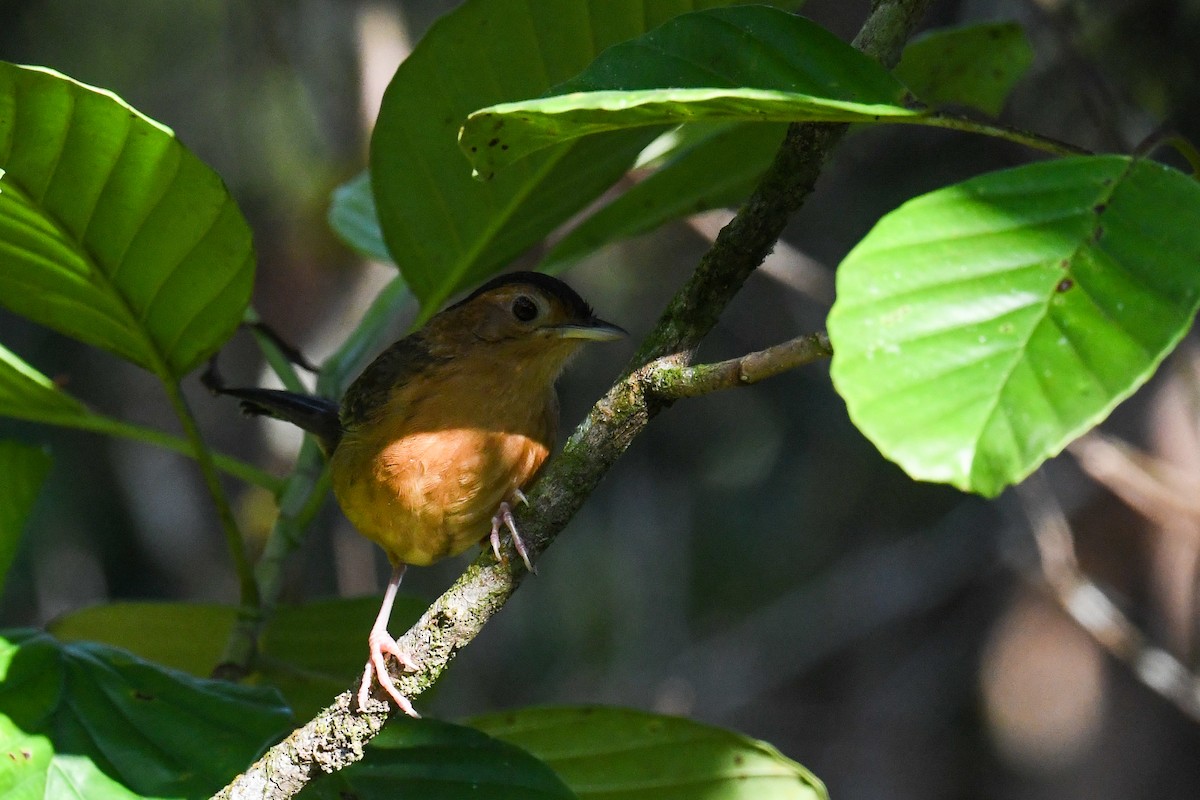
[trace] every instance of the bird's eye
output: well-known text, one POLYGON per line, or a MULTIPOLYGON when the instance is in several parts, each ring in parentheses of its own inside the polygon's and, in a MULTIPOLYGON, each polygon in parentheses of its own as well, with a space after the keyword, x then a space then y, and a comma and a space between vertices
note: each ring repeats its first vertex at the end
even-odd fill
POLYGON ((538 309, 537 305, 532 299, 524 295, 520 295, 513 301, 512 312, 515 318, 522 322, 528 322, 533 320, 538 314, 538 309))

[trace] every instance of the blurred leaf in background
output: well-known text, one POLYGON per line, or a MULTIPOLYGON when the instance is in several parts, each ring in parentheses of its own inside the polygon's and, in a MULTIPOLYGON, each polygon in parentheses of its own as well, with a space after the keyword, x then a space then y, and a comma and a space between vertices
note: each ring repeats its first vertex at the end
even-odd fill
MULTIPOLYGON (((362 673, 366 650, 363 646, 379 601, 375 596, 350 599, 319 600, 301 605, 285 605, 276 609, 262 636, 257 673, 250 678, 253 682, 277 688, 288 702, 296 719, 303 722, 329 703, 362 673)), ((55 620, 47 629, 63 642, 96 641, 128 650, 143 658, 200 677, 207 677, 218 662, 237 615, 236 607, 180 603, 111 603, 77 611, 55 620)), ((396 600, 393 619, 398 628, 411 625, 426 608, 427 602, 403 595, 396 600)))
POLYGON ((999 22, 953 27, 928 31, 912 39, 905 48, 900 62, 892 73, 925 103, 935 106, 955 105, 976 108, 992 116, 999 115, 1015 84, 1027 72, 1033 61, 1034 54, 1024 28, 1015 22, 999 22))
POLYGON ((51 465, 51 457, 44 449, 6 440, 0 440, 0 474, 3 478, 3 492, 0 498, 0 588, 2 588, 24 533, 27 519, 51 465))

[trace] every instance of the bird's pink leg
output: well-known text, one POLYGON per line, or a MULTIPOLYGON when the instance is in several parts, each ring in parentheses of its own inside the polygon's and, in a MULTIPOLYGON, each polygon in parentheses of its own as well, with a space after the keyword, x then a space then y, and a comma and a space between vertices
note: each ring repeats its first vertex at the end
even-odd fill
POLYGON ((402 711, 413 717, 419 717, 410 700, 398 691, 388 671, 385 655, 389 654, 396 658, 409 671, 417 670, 418 666, 412 656, 400 647, 387 629, 398 588, 405 573, 406 565, 400 564, 395 566, 388 583, 380 610, 369 635, 369 657, 357 697, 360 711, 365 711, 373 680, 376 675, 380 685, 402 711))
MULTIPOLYGON (((510 504, 506 501, 501 503, 496 513, 493 517, 490 538, 492 549, 497 561, 501 561, 500 546, 500 530, 502 525, 508 529, 514 545, 524 564, 531 573, 537 574, 537 570, 532 564, 526 547, 517 529, 510 504)), ((513 499, 517 502, 528 504, 528 500, 519 489, 514 491, 513 499)))

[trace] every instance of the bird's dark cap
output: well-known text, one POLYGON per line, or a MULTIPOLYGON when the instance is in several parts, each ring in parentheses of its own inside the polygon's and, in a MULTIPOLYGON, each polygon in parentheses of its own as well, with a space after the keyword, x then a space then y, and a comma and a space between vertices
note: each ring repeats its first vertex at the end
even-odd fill
POLYGON ((567 307, 575 318, 582 320, 591 320, 595 318, 594 310, 582 297, 563 281, 545 274, 531 271, 518 271, 500 275, 488 281, 462 300, 449 308, 455 308, 469 302, 484 293, 502 286, 517 284, 528 284, 556 297, 567 307))

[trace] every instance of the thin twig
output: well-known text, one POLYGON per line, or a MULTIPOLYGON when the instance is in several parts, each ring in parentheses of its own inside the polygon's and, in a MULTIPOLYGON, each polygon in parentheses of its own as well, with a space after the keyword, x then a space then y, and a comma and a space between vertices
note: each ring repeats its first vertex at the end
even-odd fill
POLYGON ((898 117, 887 121, 900 124, 912 124, 980 134, 1002 139, 1040 151, 1062 156, 1077 155, 1093 155, 1091 150, 1047 136, 1011 127, 1000 123, 980 121, 965 116, 943 112, 938 112, 933 114, 911 117, 898 117))
POLYGON ((1156 458, 1112 437, 1093 431, 1069 445, 1067 449, 1083 471, 1149 520, 1161 525, 1171 525, 1182 515, 1200 522, 1200 483, 1194 477, 1178 467, 1156 458))
POLYGON ((1146 636, 1096 584, 1080 570, 1074 551, 1074 540, 1069 521, 1039 472, 1017 487, 1017 495, 1033 530, 1040 558, 1041 573, 1047 588, 1060 607, 1102 647, 1129 668, 1142 683, 1168 700, 1190 718, 1200 722, 1200 677, 1190 672, 1180 660, 1166 650, 1151 643, 1146 636))
POLYGON ((828 358, 833 354, 826 334, 821 332, 798 337, 766 349, 716 363, 679 367, 667 362, 660 363, 657 368, 651 364, 644 378, 647 391, 662 400, 671 400, 698 396, 720 390, 753 384, 797 367, 828 358))

